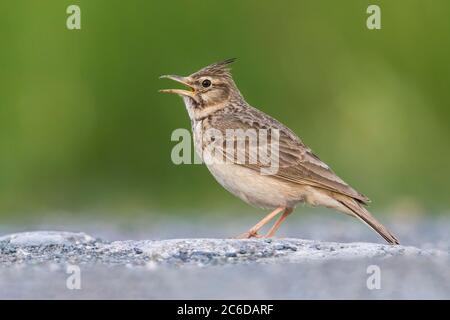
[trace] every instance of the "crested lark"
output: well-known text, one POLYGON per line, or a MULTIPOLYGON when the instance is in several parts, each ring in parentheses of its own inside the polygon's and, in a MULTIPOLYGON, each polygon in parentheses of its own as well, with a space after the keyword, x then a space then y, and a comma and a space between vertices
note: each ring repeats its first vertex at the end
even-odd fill
POLYGON ((359 219, 375 230, 390 244, 399 244, 397 238, 372 216, 364 206, 369 202, 368 198, 351 187, 341 179, 323 162, 288 128, 276 120, 248 104, 233 81, 228 65, 235 60, 232 59, 210 65, 186 77, 171 75, 161 76, 177 81, 188 87, 190 90, 173 89, 161 90, 161 92, 173 93, 182 97, 192 123, 195 149, 217 181, 230 192, 250 204, 263 208, 276 209, 240 237, 244 238, 259 237, 258 231, 278 214, 283 213, 264 237, 272 237, 285 219, 293 210, 298 203, 305 203, 315 206, 323 206, 334 209, 359 219), (268 168, 268 163, 250 151, 249 139, 253 135, 229 135, 228 132, 233 129, 242 132, 267 130, 269 137, 276 138, 275 142, 267 139, 258 141, 258 148, 264 145, 268 147, 276 144, 276 170, 269 173, 263 173, 261 169, 268 168), (205 152, 209 144, 214 144, 215 154, 205 152), (204 133, 212 129, 220 139, 204 133), (232 146, 238 150, 230 155, 229 149, 224 146, 232 146), (238 142, 244 141, 244 148, 237 148, 238 142), (212 161, 219 158, 226 161, 212 161))

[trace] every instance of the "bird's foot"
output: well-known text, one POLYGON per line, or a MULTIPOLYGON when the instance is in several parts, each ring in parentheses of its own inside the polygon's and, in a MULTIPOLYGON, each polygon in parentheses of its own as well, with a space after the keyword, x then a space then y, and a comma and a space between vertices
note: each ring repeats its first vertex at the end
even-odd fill
POLYGON ((234 238, 237 239, 243 239, 258 238, 262 238, 265 236, 259 235, 256 231, 250 230, 242 234, 234 238))

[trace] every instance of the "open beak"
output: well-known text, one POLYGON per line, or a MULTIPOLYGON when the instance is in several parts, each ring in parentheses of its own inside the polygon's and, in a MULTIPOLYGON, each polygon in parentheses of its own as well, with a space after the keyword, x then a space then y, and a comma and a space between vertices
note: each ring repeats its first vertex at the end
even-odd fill
POLYGON ((195 100, 196 102, 195 91, 193 86, 189 84, 189 80, 188 77, 184 77, 175 75, 163 75, 159 77, 162 78, 167 78, 173 80, 182 84, 188 87, 191 90, 173 89, 167 89, 159 90, 159 92, 166 93, 170 93, 177 94, 181 96, 187 96, 195 100))

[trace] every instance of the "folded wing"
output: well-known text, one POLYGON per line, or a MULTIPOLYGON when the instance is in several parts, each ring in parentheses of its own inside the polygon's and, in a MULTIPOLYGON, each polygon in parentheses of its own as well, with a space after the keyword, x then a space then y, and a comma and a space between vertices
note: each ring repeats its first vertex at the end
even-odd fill
POLYGON ((328 190, 352 197, 365 205, 371 200, 351 187, 339 177, 323 162, 289 129, 274 119, 256 109, 252 109, 252 111, 244 115, 237 113, 226 113, 215 116, 210 124, 213 128, 222 132, 223 141, 222 148, 223 157, 236 164, 244 166, 253 170, 261 171, 262 168, 268 168, 271 164, 261 160, 259 153, 251 152, 249 135, 245 134, 230 135, 230 128, 246 132, 251 131, 267 130, 267 139, 258 139, 258 151, 263 150, 270 151, 274 142, 278 131, 278 170, 271 175, 275 178, 303 185, 308 185, 328 190), (227 152, 226 145, 234 145, 234 153, 227 152), (245 148, 236 148, 245 144, 245 148))

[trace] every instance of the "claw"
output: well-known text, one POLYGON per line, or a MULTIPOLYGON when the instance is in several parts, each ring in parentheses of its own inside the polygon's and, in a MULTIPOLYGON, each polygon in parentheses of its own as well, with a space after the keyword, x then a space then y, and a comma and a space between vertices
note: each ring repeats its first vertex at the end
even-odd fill
POLYGON ((256 231, 254 231, 250 230, 234 238, 237 239, 242 239, 259 238, 263 238, 263 236, 258 234, 256 231))

